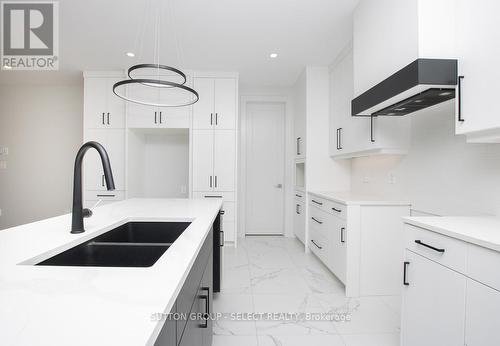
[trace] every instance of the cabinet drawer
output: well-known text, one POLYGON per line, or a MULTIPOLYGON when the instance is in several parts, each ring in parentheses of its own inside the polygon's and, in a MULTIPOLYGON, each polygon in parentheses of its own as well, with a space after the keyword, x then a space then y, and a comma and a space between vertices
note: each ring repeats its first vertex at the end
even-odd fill
POLYGON ((194 199, 205 198, 221 198, 225 201, 234 201, 236 200, 235 196, 235 192, 223 192, 203 191, 194 191, 193 193, 193 197, 194 199))
POLYGON ((314 229, 310 229, 309 232, 310 237, 308 245, 312 252, 316 255, 326 264, 328 263, 328 256, 329 250, 327 238, 322 235, 318 230, 314 229))
POLYGON ((473 279, 492 287, 500 291, 500 253, 495 251, 472 244, 468 244, 468 252, 467 275, 473 279))
POLYGON ((464 273, 466 269, 467 243, 424 229, 407 224, 406 223, 405 232, 405 247, 410 250, 432 260, 457 271, 464 273))
POLYGON ((327 201, 325 199, 315 196, 310 196, 309 199, 309 204, 321 210, 325 211, 326 209, 326 205, 327 201))
POLYGON ((305 200, 305 193, 299 190, 296 190, 294 194, 294 196, 295 200, 303 203, 305 200))
POLYGON ((345 220, 346 218, 346 205, 337 202, 331 201, 326 201, 325 207, 325 211, 345 220))
POLYGON ((310 212, 309 221, 310 229, 313 229, 319 233, 322 237, 327 238, 331 237, 332 230, 333 220, 332 222, 333 217, 329 214, 320 210, 314 209, 316 208, 311 208, 310 212))
POLYGON ((99 200, 108 201, 117 201, 124 200, 125 198, 125 192, 123 191, 91 191, 87 190, 86 192, 85 190, 85 199, 95 201, 99 200))

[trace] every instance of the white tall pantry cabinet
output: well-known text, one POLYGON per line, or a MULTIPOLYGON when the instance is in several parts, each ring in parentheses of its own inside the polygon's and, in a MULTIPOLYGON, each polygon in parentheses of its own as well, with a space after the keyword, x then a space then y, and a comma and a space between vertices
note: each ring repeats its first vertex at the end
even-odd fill
MULTIPOLYGON (((223 219, 224 236, 226 241, 236 241, 237 162, 238 86, 238 75, 234 73, 212 73, 191 71, 187 72, 187 85, 192 86, 199 94, 200 100, 192 106, 173 108, 164 108, 150 107, 132 103, 126 103, 111 92, 113 84, 126 77, 123 72, 113 71, 109 72, 84 72, 84 141, 96 141, 104 145, 110 157, 117 191, 107 191, 100 159, 97 153, 92 150, 87 153, 84 164, 84 192, 85 206, 90 207, 101 199, 105 203, 136 196, 143 181, 135 181, 138 171, 146 169, 137 163, 142 156, 153 151, 138 151, 136 138, 143 138, 142 146, 153 145, 152 149, 158 151, 162 144, 157 141, 162 136, 177 136, 181 133, 189 134, 189 159, 189 185, 189 195, 193 198, 222 198, 224 214, 223 219), (132 163, 131 156, 136 159, 132 163)), ((157 91, 157 96, 148 91, 147 100, 163 99, 162 90, 157 91)), ((141 97, 142 89, 132 89, 127 90, 131 97, 141 97)), ((164 191, 171 190, 162 186, 169 183, 164 180, 160 182, 164 191)), ((142 191, 139 196, 148 197, 148 192, 142 191)), ((164 161, 166 157, 159 157, 158 162, 164 161)))
POLYGON ((233 76, 225 76, 221 77, 209 75, 199 75, 194 78, 193 85, 200 95, 200 99, 193 107, 193 185, 193 196, 203 198, 223 198, 224 204, 223 228, 226 241, 235 241, 236 235, 236 205, 237 167, 236 162, 237 148, 238 80, 233 76))

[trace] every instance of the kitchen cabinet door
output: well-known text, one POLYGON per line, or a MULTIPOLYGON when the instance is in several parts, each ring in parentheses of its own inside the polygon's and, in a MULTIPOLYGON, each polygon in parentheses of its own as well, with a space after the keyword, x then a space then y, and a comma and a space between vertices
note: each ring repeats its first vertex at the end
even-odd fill
MULTIPOLYGON (((159 115, 158 120, 158 126, 161 128, 189 128, 191 123, 192 106, 184 106, 180 107, 164 107, 158 108, 159 115)), ((181 104, 193 99, 193 98, 189 92, 179 88, 161 88, 159 91, 159 102, 163 104, 173 104, 171 103, 181 104)), ((190 86, 190 83, 185 83, 189 86, 190 86)))
MULTIPOLYGON (((116 190, 125 190, 125 130, 117 129, 88 129, 85 135, 85 141, 95 141, 103 145, 107 152, 109 157, 114 178, 116 190)), ((107 190, 104 178, 104 173, 100 157, 96 150, 90 149, 86 154, 84 161, 84 190, 103 191, 107 190)))
POLYGON ((221 78, 215 80, 214 84, 215 88, 214 96, 215 112, 214 124, 217 129, 236 129, 236 104, 237 100, 236 79, 227 79, 221 78))
POLYGON ((299 240, 304 244, 305 244, 305 229, 306 225, 305 210, 305 205, 302 201, 298 201, 297 199, 293 202, 295 202, 294 225, 294 233, 299 240))
POLYGON ((117 82, 123 79, 113 78, 106 78, 106 87, 105 91, 106 99, 106 123, 108 128, 125 128, 125 101, 117 96, 113 92, 113 85, 117 82))
MULTIPOLYGON (((208 259, 205 271, 201 282, 200 293, 202 295, 207 296, 207 300, 206 305, 201 307, 201 312, 209 314, 213 312, 213 253, 211 253, 208 259)), ((206 321, 202 321, 202 346, 212 346, 213 332, 213 320, 209 317, 206 321)), ((202 299, 202 305, 204 302, 202 299)))
POLYGON ((214 113, 214 79, 210 78, 194 78, 194 89, 198 92, 199 96, 198 102, 193 105, 193 129, 209 129, 213 128, 215 114, 214 113))
POLYGON ((470 346, 495 346, 500 345, 500 332, 499 328, 500 318, 500 292, 468 278, 467 282, 466 315, 465 345, 470 346))
POLYGON ((106 90, 107 84, 107 78, 86 78, 84 88, 84 128, 103 128, 107 127, 106 115, 107 109, 106 102, 107 94, 106 90))
POLYGON ((407 271, 405 280, 409 284, 403 290, 402 323, 402 346, 455 346, 464 344, 465 308, 466 277, 437 263, 425 258, 410 251, 406 250, 407 271))
POLYGON ((465 134, 476 131, 500 128, 500 117, 498 109, 494 103, 497 96, 497 90, 493 86, 500 80, 500 71, 495 67, 500 57, 500 30, 498 30, 498 14, 500 10, 500 2, 493 0, 483 0, 479 2, 464 0, 458 0, 456 8, 456 31, 459 68, 459 75, 465 76, 461 82, 461 109, 463 122, 459 121, 457 115, 456 134, 465 134))
POLYGON ((236 156, 236 140, 235 131, 231 130, 216 130, 214 136, 214 191, 235 191, 235 178, 236 156))
POLYGON ((193 191, 212 191, 215 185, 214 178, 214 130, 193 130, 193 191))
POLYGON ((329 261, 326 263, 329 263, 332 271, 344 284, 346 281, 346 257, 347 237, 346 226, 345 221, 340 219, 336 217, 330 216, 328 223, 328 228, 331 233, 332 237, 331 241, 332 247, 331 253, 329 255, 329 261))
MULTIPOLYGON (((159 121, 159 111, 156 107, 148 106, 131 102, 127 102, 127 126, 130 128, 153 128, 158 127, 159 121)), ((159 91, 145 86, 139 87, 134 86, 133 88, 128 88, 127 92, 131 98, 138 99, 143 99, 148 101, 157 102, 159 98, 155 98, 155 95, 159 95, 159 91)))

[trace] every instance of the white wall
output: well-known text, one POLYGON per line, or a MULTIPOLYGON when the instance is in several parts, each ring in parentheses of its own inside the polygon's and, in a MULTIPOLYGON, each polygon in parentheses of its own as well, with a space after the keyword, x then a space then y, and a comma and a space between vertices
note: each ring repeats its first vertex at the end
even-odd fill
POLYGON ((0 230, 13 226, 66 213, 71 210, 72 196, 73 165, 76 153, 82 142, 83 92, 83 85, 70 86, 38 85, 34 86, 18 85, 1 85, 0 90, 0 145, 9 147, 9 155, 0 159, 7 161, 7 170, 0 170, 0 207, 2 211, 0 218, 0 230))
POLYGON ((462 215, 495 214, 500 204, 500 144, 465 144, 465 137, 454 135, 454 115, 453 102, 448 102, 410 115, 412 119, 411 148, 407 156, 376 156, 352 160, 352 179, 351 186, 354 191, 382 194, 389 197, 408 199, 415 210, 440 215, 462 215), (391 173, 394 177, 396 183, 390 184, 391 173))

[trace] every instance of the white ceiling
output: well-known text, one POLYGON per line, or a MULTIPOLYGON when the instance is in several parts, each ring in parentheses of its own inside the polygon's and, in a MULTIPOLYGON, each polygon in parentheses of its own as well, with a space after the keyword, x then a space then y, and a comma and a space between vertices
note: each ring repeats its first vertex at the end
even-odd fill
POLYGON ((241 84, 248 86, 291 86, 305 65, 328 65, 349 41, 352 35, 352 11, 359 0, 105 0, 60 0, 60 72, 30 72, 0 71, 0 84, 28 81, 33 84, 47 81, 68 82, 81 79, 81 70, 109 70, 124 69, 137 62, 152 62, 154 43, 154 15, 147 9, 148 3, 156 13, 161 5, 161 63, 187 69, 238 71, 241 84), (271 51, 280 54, 276 60, 268 58, 271 51), (137 56, 131 59, 124 54, 132 50, 137 56), (176 50, 175 37, 177 35, 179 46, 176 50), (148 23, 141 32, 141 26, 148 23))

